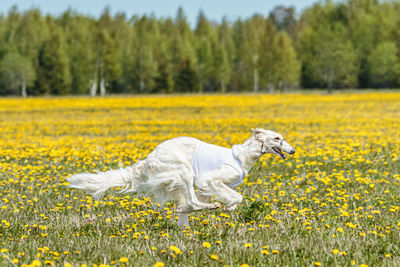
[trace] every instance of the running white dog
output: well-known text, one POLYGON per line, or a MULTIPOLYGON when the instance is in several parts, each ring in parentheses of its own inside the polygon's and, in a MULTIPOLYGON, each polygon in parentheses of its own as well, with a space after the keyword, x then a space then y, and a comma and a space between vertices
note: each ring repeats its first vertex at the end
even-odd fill
POLYGON ((69 178, 70 187, 89 191, 96 198, 100 198, 110 187, 124 187, 123 192, 140 192, 155 197, 156 201, 164 203, 171 200, 177 202, 178 222, 179 227, 188 226, 188 213, 204 209, 215 209, 220 207, 220 203, 207 203, 211 196, 216 196, 216 200, 225 204, 224 209, 230 211, 234 210, 243 198, 239 193, 233 190, 242 183, 243 179, 257 160, 266 153, 274 153, 283 159, 287 158, 282 151, 291 154, 295 153, 293 147, 287 143, 281 135, 272 131, 261 129, 254 129, 252 137, 240 145, 235 145, 230 149, 209 144, 190 137, 180 137, 168 140, 158 145, 146 159, 139 161, 132 166, 122 169, 94 174, 77 174, 69 178), (195 193, 194 185, 199 189, 195 193))

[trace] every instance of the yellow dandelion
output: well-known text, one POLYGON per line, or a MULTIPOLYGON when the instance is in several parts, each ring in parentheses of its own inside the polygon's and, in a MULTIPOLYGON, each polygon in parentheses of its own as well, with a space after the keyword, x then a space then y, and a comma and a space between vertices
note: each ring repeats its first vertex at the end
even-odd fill
POLYGON ((170 250, 174 251, 177 255, 183 254, 182 253, 182 252, 178 247, 174 246, 170 246, 170 250))
POLYGON ((244 243, 244 247, 249 248, 249 247, 253 247, 254 246, 250 243, 246 243, 245 245, 244 243))
POLYGON ((210 248, 211 246, 212 245, 208 242, 203 242, 202 246, 205 248, 210 248))
POLYGON ((211 257, 210 258, 214 260, 218 260, 219 258, 217 255, 213 254, 209 256, 211 257))
POLYGON ((32 265, 35 266, 41 266, 41 262, 38 260, 33 260, 32 265))
POLYGON ((339 251, 338 249, 334 249, 333 248, 332 253, 336 255, 337 253, 338 255, 339 251))
POLYGON ((153 267, 164 267, 164 263, 162 262, 156 262, 153 267))
POLYGON ((128 258, 124 257, 122 257, 122 259, 121 257, 119 261, 122 263, 126 263, 130 260, 128 258))

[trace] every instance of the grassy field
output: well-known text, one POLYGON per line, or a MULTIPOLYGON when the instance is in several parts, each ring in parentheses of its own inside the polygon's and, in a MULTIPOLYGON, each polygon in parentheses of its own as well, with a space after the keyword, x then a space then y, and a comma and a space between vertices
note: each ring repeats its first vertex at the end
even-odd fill
POLYGON ((154 266, 308 266, 400 266, 400 175, 400 93, 367 93, 358 94, 316 95, 312 94, 203 96, 94 98, 0 99, 0 266, 40 265, 71 266, 154 266), (251 135, 250 128, 261 127, 279 132, 296 148, 296 154, 285 161, 267 154, 254 167, 238 190, 244 197, 244 202, 233 213, 224 213, 220 210, 194 213, 191 217, 191 227, 183 230, 177 228, 173 202, 161 207, 149 199, 134 195, 122 195, 111 189, 99 202, 81 191, 68 189, 66 179, 73 173, 112 169, 130 165, 138 159, 143 159, 161 141, 178 136, 186 135, 224 146, 241 143, 251 135))

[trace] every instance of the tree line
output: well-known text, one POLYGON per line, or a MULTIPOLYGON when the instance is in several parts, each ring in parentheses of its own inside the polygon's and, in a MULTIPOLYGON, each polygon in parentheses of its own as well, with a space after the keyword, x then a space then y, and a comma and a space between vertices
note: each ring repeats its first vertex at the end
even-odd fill
POLYGON ((0 95, 56 95, 77 94, 104 95, 110 93, 236 92, 243 91, 281 91, 296 88, 325 88, 331 91, 336 88, 391 88, 400 86, 400 5, 399 1, 359 0, 348 0, 340 3, 328 1, 318 3, 298 14, 293 7, 276 6, 268 15, 256 14, 249 18, 230 21, 224 18, 219 22, 210 21, 200 10, 195 27, 191 27, 181 7, 174 18, 158 18, 152 15, 136 16, 129 18, 123 13, 112 14, 107 7, 98 18, 83 15, 69 9, 59 16, 44 15, 36 8, 21 13, 15 6, 5 14, 0 15, 0 95))

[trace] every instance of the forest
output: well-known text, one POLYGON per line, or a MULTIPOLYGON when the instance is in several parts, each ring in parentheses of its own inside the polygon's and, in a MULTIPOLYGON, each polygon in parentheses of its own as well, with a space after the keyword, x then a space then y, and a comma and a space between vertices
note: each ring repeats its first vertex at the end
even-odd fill
POLYGON ((289 6, 276 6, 271 12, 263 11, 250 17, 237 19, 233 21, 223 18, 219 21, 211 21, 200 9, 195 26, 190 25, 183 9, 179 8, 174 18, 158 18, 153 15, 127 17, 123 12, 113 14, 107 6, 99 17, 93 17, 80 14, 73 10, 67 10, 59 16, 48 15, 35 8, 22 12, 15 7, 0 15, 0 95, 84 95, 172 93, 249 92, 276 92, 305 89, 324 89, 331 93, 334 89, 351 88, 395 88, 400 86, 400 1, 348 0, 339 2, 322 1, 300 12, 289 6))

